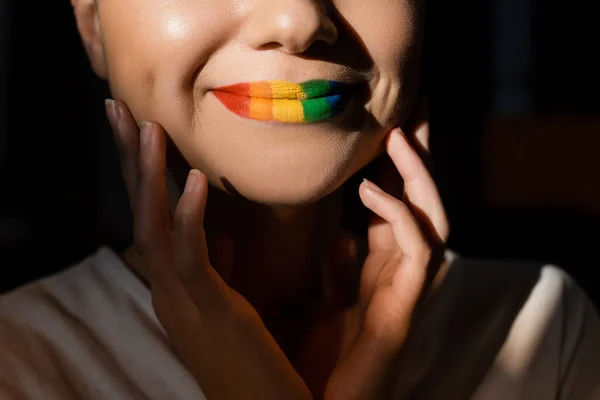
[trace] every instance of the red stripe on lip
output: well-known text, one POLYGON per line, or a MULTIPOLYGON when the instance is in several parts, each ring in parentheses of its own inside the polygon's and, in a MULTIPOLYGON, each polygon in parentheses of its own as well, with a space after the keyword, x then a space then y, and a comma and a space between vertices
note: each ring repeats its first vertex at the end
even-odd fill
POLYGON ((236 114, 244 118, 248 118, 250 113, 250 106, 251 98, 248 96, 238 95, 223 91, 218 91, 216 90, 212 92, 222 104, 231 111, 236 114))
POLYGON ((250 89, 250 83, 239 83, 214 89, 215 93, 221 92, 233 94, 239 96, 250 97, 251 94, 250 89))

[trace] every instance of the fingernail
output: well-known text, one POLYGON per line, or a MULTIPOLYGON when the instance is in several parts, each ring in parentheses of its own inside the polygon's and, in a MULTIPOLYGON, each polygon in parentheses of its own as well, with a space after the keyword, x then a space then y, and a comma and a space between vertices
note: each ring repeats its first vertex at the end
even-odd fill
POLYGON ((114 100, 110 99, 105 99, 105 105, 106 111, 109 121, 113 127, 113 130, 116 125, 117 123, 117 114, 116 103, 114 100))
POLYGON ((397 136, 405 137, 405 135, 402 129, 400 128, 395 128, 392 132, 392 134, 399 135, 397 136))
POLYGON ((377 185, 365 178, 363 180, 363 185, 367 188, 377 193, 382 194, 384 193, 382 189, 377 186, 377 185))
POLYGON ((397 140, 393 138, 396 137, 394 136, 402 138, 405 137, 405 136, 401 128, 398 127, 391 130, 389 134, 386 138, 386 145, 389 145, 392 140, 397 140))
POLYGON ((152 125, 150 122, 146 121, 142 121, 140 124, 140 135, 141 145, 143 146, 148 145, 151 139, 151 129, 150 129, 152 125))
POLYGON ((198 186, 198 171, 194 170, 191 170, 188 175, 188 176, 184 190, 184 193, 190 193, 195 191, 198 186))

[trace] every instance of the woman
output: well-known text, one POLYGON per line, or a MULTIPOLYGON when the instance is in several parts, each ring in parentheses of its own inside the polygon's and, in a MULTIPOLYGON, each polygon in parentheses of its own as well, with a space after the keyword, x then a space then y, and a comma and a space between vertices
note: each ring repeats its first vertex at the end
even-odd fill
POLYGON ((115 133, 134 217, 135 244, 121 258, 106 248, 64 273, 16 291, 0 300, 0 334, 5 344, 0 369, 0 393, 7 398, 303 399, 456 398, 592 398, 598 395, 599 319, 582 293, 558 268, 471 262, 444 257, 449 228, 439 195, 421 157, 426 156, 428 125, 415 100, 417 96, 423 1, 414 0, 353 1, 283 0, 204 0, 200 1, 72 0, 80 34, 96 74, 109 81, 115 101, 107 100, 107 112, 115 133), (370 210, 368 226, 360 224, 362 210, 370 210))

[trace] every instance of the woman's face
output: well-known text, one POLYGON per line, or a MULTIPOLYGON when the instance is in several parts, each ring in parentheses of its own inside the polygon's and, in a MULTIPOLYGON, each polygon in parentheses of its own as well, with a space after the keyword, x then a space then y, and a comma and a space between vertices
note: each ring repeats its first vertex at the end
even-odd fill
POLYGON ((412 104, 418 83, 420 38, 421 0, 99 0, 97 14, 107 75, 114 97, 126 101, 137 121, 148 120, 160 123, 191 166, 205 172, 211 183, 221 188, 231 186, 247 199, 263 203, 297 205, 314 201, 328 194, 381 153, 384 139, 390 129, 402 123, 412 104))

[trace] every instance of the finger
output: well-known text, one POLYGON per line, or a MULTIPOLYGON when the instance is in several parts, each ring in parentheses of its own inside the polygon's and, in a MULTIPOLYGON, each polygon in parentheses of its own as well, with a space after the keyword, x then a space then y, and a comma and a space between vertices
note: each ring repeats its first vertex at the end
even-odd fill
POLYGON ((400 130, 397 129, 391 132, 386 143, 387 151, 404 181, 404 189, 408 200, 413 208, 420 211, 432 225, 434 232, 442 242, 446 242, 449 232, 449 226, 446 214, 438 191, 435 183, 423 162, 400 130))
POLYGON ((205 234, 203 225, 204 221, 204 213, 207 196, 207 184, 206 177, 197 170, 191 170, 188 176, 184 191, 175 210, 174 219, 174 245, 177 274, 185 278, 190 277, 195 274, 200 270, 208 268, 209 260, 205 234))
MULTIPOLYGON (((399 200, 391 196, 369 181, 365 181, 360 188, 361 199, 368 208, 389 224, 399 251, 387 260, 367 260, 366 267, 372 266, 371 272, 366 270, 368 281, 360 284, 372 287, 366 290, 372 293, 366 312, 362 328, 352 348, 334 373, 327 389, 331 398, 376 398, 386 386, 397 353, 407 337, 412 315, 425 281, 430 255, 430 250, 417 221, 407 206, 399 200)), ((369 257, 375 257, 385 255, 375 253, 369 257)))
POLYGON ((172 234, 171 219, 168 208, 167 192, 165 174, 166 165, 165 158, 165 152, 166 140, 164 131, 158 124, 150 123, 142 123, 140 135, 140 148, 138 170, 138 181, 136 186, 134 214, 134 238, 135 244, 144 262, 148 264, 149 273, 156 276, 150 276, 151 282, 159 282, 164 274, 164 269, 173 262, 171 255, 172 234))
MULTIPOLYGON (((412 279, 425 279, 427 272, 427 261, 430 256, 430 248, 413 214, 406 204, 384 192, 373 183, 367 181, 360 187, 360 193, 363 203, 382 219, 391 233, 393 244, 385 243, 386 251, 371 251, 363 268, 360 284, 360 306, 364 311, 368 307, 374 293, 381 283, 391 279, 395 271, 399 258, 408 263, 414 261, 416 265, 422 266, 412 279)), ((372 237, 370 232, 369 243, 379 240, 372 237)), ((387 235, 383 240, 390 241, 387 235)))
POLYGON ((140 131, 132 115, 128 108, 123 102, 106 99, 106 105, 107 113, 119 155, 123 175, 131 207, 135 203, 135 190, 137 179, 137 175, 140 140, 140 131))
MULTIPOLYGON (((368 237, 369 239, 369 251, 379 253, 396 251, 397 248, 391 227, 385 220, 375 213, 371 213, 369 217, 368 237)), ((383 191, 396 198, 403 198, 403 182, 401 177, 392 161, 388 155, 384 154, 378 162, 377 169, 377 179, 378 185, 383 191)))
POLYGON ((397 248, 403 257, 409 257, 413 259, 427 258, 429 251, 429 246, 414 216, 406 204, 381 190, 378 186, 366 179, 361 185, 359 191, 361 199, 366 207, 386 221, 390 226, 397 248))
POLYGON ((217 306, 213 303, 220 298, 218 295, 223 287, 223 280, 211 266, 204 227, 204 214, 207 200, 208 184, 206 176, 197 170, 191 170, 188 176, 184 191, 175 210, 174 221, 174 239, 175 271, 182 283, 190 289, 189 294, 198 306, 217 306))
POLYGON ((359 192, 360 197, 364 205, 369 209, 376 214, 388 224, 393 236, 395 245, 403 254, 414 255, 414 254, 427 249, 427 243, 423 235, 415 218, 406 204, 385 192, 372 182, 366 180, 360 185, 359 192))

